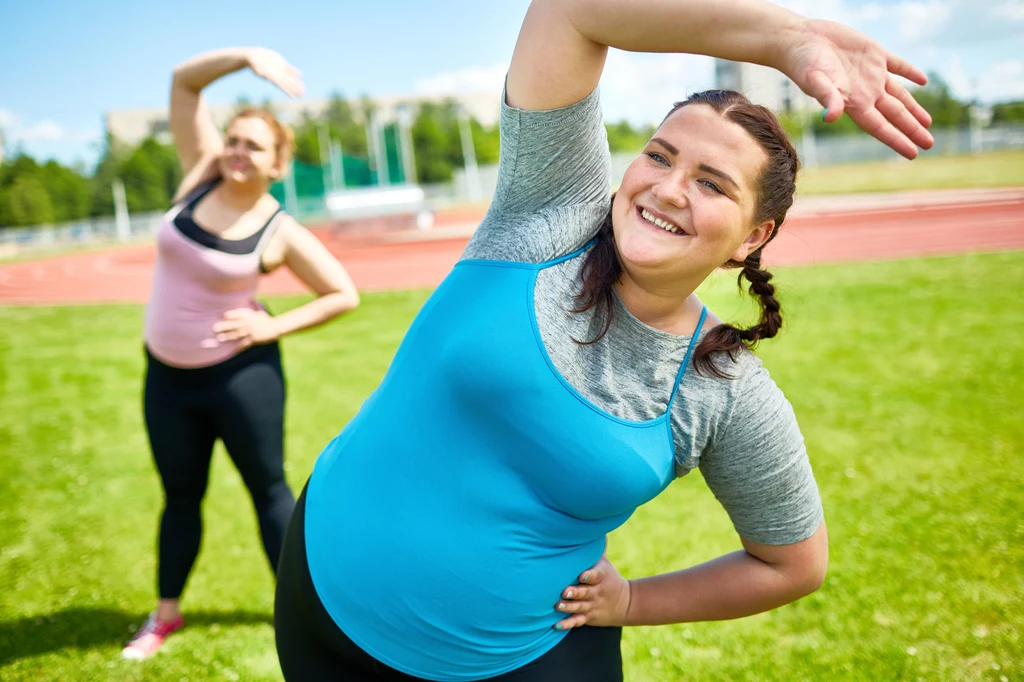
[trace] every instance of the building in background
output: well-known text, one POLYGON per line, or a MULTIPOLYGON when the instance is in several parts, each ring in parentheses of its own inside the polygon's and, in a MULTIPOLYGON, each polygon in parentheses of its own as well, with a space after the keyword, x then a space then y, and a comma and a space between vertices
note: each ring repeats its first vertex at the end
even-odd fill
POLYGON ((817 111, 821 107, 814 99, 806 95, 788 78, 777 70, 760 65, 715 59, 715 88, 725 90, 734 90, 743 94, 754 103, 765 106, 778 113, 808 113, 817 111))
MULTIPOLYGON (((424 102, 441 102, 447 99, 453 99, 461 105, 467 114, 485 126, 492 126, 498 121, 500 110, 500 91, 442 96, 405 95, 375 97, 369 100, 374 104, 377 123, 393 122, 398 118, 403 107, 414 107, 424 102)), ((107 112, 105 119, 107 133, 126 144, 135 145, 152 136, 162 143, 172 143, 167 107, 153 108, 112 110, 107 112)), ((294 125, 300 124, 304 117, 320 118, 329 106, 329 99, 314 100, 292 100, 269 103, 273 110, 285 124, 294 125)), ((211 106, 210 110, 217 128, 223 129, 239 106, 233 105, 211 106)), ((357 117, 361 115, 361 100, 348 100, 357 117)))

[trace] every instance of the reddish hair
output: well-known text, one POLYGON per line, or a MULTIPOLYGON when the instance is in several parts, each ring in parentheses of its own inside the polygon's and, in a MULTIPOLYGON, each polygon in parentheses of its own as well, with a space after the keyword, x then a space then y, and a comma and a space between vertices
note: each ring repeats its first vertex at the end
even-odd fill
POLYGON ((265 109, 256 107, 247 107, 236 113, 229 121, 228 125, 242 118, 257 118, 263 120, 271 130, 274 136, 274 148, 276 161, 281 164, 285 164, 290 160, 294 143, 294 133, 290 127, 281 123, 273 113, 265 109))

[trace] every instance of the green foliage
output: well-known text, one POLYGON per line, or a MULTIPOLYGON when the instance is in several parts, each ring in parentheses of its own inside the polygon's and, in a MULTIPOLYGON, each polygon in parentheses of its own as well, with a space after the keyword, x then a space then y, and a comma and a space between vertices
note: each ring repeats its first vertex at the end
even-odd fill
POLYGON ((89 215, 89 181, 78 172, 63 166, 51 159, 45 165, 41 167, 39 176, 43 186, 50 197, 56 222, 65 222, 83 218, 89 215))
POLYGON ((52 160, 41 166, 29 156, 21 154, 0 166, 0 226, 20 226, 49 223, 78 219, 86 216, 88 211, 88 181, 77 171, 63 166, 52 160))
POLYGON ((1019 123, 1024 122, 1024 101, 1015 101, 993 105, 991 124, 1006 123, 1019 123))
POLYGON ((964 126, 970 124, 969 103, 957 100, 952 94, 948 85, 938 74, 933 72, 929 74, 929 83, 925 86, 912 89, 912 93, 917 101, 933 118, 933 127, 938 128, 964 126))
POLYGON ((47 190, 38 176, 21 176, 16 178, 5 188, 0 196, 0 224, 15 226, 53 223, 55 218, 55 212, 47 190))
POLYGON ((607 135, 609 147, 612 153, 622 152, 639 153, 653 135, 656 128, 652 125, 644 127, 635 128, 627 121, 623 120, 617 123, 606 124, 607 135))
POLYGON ((456 105, 452 100, 439 103, 426 102, 421 104, 412 126, 411 132, 416 158, 416 171, 418 181, 422 183, 449 182, 452 178, 454 169, 463 165, 462 151, 456 105))

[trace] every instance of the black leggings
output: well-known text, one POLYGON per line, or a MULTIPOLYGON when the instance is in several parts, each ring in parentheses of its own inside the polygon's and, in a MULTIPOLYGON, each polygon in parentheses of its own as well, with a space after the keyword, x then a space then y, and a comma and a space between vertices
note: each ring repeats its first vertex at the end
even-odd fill
POLYGON ((144 413, 153 456, 163 484, 165 499, 159 533, 158 589, 161 599, 179 598, 199 551, 202 531, 201 504, 207 485, 213 443, 220 437, 246 485, 255 506, 265 551, 275 571, 285 532, 295 501, 285 479, 283 467, 283 421, 285 390, 278 344, 252 347, 217 365, 195 369, 178 369, 162 363, 147 352, 148 363, 144 391, 144 413))
MULTIPOLYGON (((353 643, 335 623, 318 597, 309 572, 306 552, 304 522, 305 490, 300 496, 290 523, 279 566, 274 615, 277 650, 284 677, 289 682, 423 682, 419 678, 400 672, 376 660, 353 643)), ((571 630, 560 643, 539 658, 511 672, 488 678, 488 682, 623 682, 620 646, 621 628, 584 627, 571 630)))

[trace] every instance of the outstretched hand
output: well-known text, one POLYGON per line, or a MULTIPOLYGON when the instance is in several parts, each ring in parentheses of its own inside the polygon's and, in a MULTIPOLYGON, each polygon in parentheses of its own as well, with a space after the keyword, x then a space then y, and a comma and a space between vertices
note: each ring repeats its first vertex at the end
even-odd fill
POLYGON ((561 599, 555 606, 556 611, 569 615, 555 625, 556 629, 565 630, 585 625, 596 626, 621 626, 625 624, 630 602, 630 584, 603 555, 596 565, 578 576, 578 583, 563 590, 561 599))
POLYGON ((248 58, 249 65, 253 72, 275 85, 292 98, 302 97, 304 90, 301 72, 285 60, 278 52, 265 48, 255 48, 250 51, 248 58))
POLYGON ((788 50, 780 67, 804 92, 818 100, 826 109, 824 121, 833 123, 845 112, 861 128, 905 157, 911 159, 917 157, 918 149, 930 149, 935 141, 927 129, 932 123, 931 117, 894 76, 901 76, 922 86, 927 83, 926 75, 907 61, 887 51, 866 35, 836 22, 814 20, 806 22, 805 28, 795 45, 788 50))

